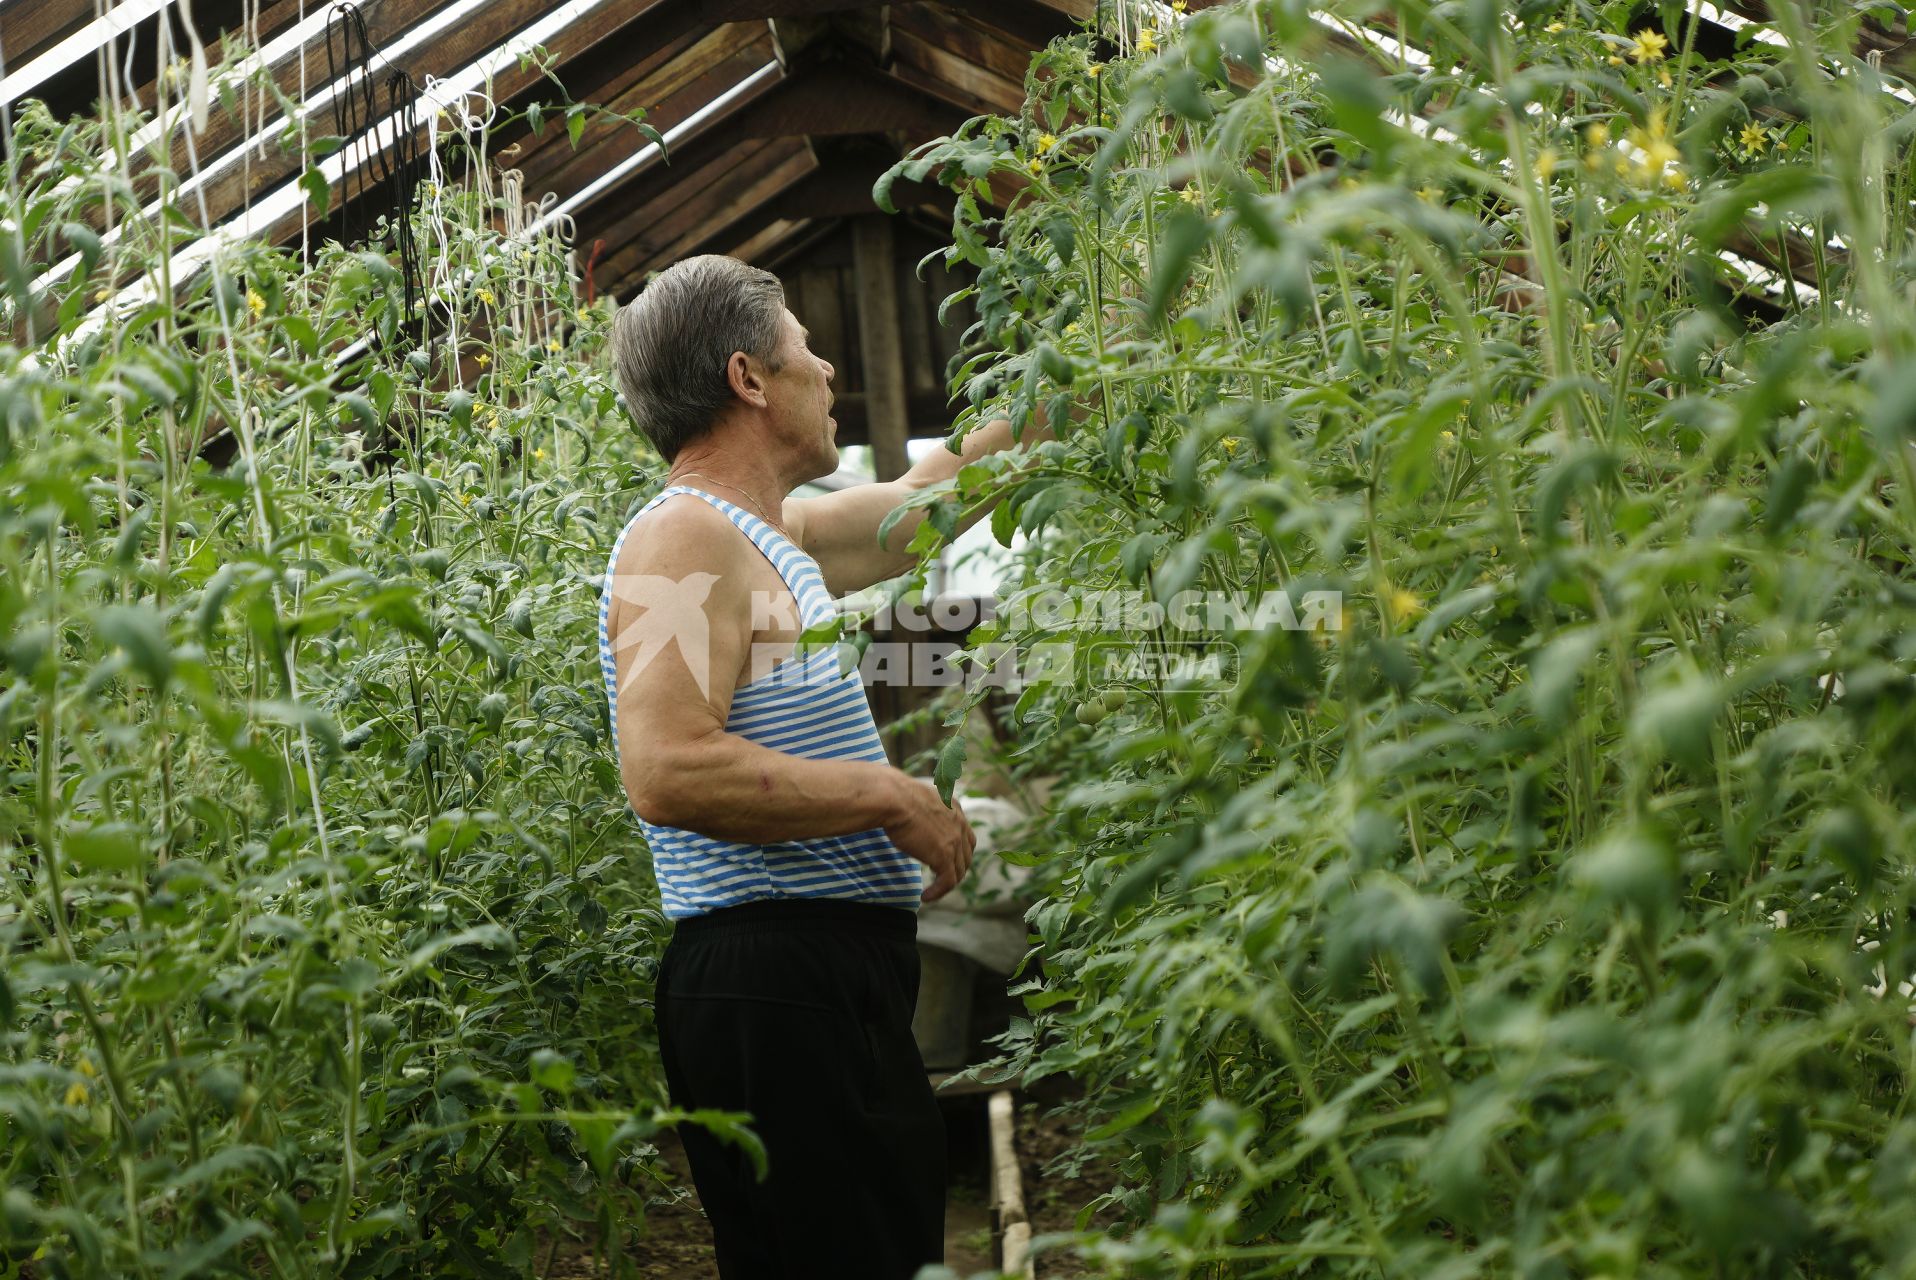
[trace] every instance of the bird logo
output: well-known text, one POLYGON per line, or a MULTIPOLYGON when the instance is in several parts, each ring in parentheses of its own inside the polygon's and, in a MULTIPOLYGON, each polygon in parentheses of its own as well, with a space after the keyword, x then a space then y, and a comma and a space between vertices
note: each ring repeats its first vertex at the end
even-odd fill
POLYGON ((698 571, 679 579, 649 574, 611 574, 611 596, 637 608, 637 615, 611 640, 615 655, 636 649, 619 690, 623 692, 649 665, 674 644, 703 696, 710 698, 710 625, 703 607, 719 575, 698 571))

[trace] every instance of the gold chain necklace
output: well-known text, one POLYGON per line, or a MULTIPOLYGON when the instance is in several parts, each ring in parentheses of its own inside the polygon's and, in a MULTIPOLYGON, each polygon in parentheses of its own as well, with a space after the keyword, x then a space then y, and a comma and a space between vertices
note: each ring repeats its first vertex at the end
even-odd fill
MULTIPOLYGON (((774 528, 789 541, 796 542, 780 522, 770 517, 757 500, 743 490, 712 477, 708 474, 694 470, 681 473, 679 479, 689 476, 699 476, 715 484, 728 489, 746 499, 754 514, 774 528)), ((669 485, 674 478, 669 474, 666 478, 669 485)))

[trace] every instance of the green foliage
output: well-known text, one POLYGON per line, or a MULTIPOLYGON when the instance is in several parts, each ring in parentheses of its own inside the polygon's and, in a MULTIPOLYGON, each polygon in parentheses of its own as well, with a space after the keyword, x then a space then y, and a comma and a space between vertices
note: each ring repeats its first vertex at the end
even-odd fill
MULTIPOLYGON (((593 585, 647 460, 599 364, 611 308, 579 309, 560 242, 499 233, 518 211, 476 183, 426 189, 414 233, 433 246, 424 310, 407 316, 388 244, 318 248, 311 264, 252 243, 224 247, 166 303, 106 313, 116 287, 172 258, 199 234, 177 215, 143 221, 121 199, 113 131, 57 124, 29 103, 9 147, 21 163, 3 233, 10 259, 46 265, 78 253, 70 274, 16 273, 8 314, 16 345, 0 347, 0 995, 0 1274, 57 1277, 532 1275, 536 1241, 595 1235, 616 1247, 658 1183, 648 1138, 670 1121, 652 1047, 649 992, 664 921, 609 752, 593 585), (211 466, 198 445, 231 445, 231 465, 211 466), (97 231, 111 199, 115 237, 97 231)), ((733 1116, 694 1117, 749 1145, 733 1116)))
MULTIPOLYGON (((1107 636, 1142 654, 1234 653, 1223 680, 1125 679, 1118 700, 1095 670, 1024 690, 1008 769, 1057 782, 1030 844, 1054 890, 1028 917, 1040 948, 1022 987, 1032 1015, 1004 1043, 1013 1066, 1083 1080, 1089 1141, 1121 1159, 1122 1180, 1103 1201, 1125 1224, 1081 1247, 1107 1275, 1904 1275, 1915 1269, 1910 1061, 1910 862, 1916 831, 1915 535, 1909 112, 1856 60, 1847 10, 1815 34, 1779 5, 1781 46, 1745 38, 1719 63, 1697 57, 1677 6, 1659 9, 1667 50, 1640 36, 1651 20, 1622 6, 1398 5, 1396 31, 1432 54, 1432 67, 1330 59, 1326 33, 1361 19, 1265 2, 1215 9, 1156 28, 1148 10, 1109 6, 1126 55, 1098 66, 1077 37, 1038 57, 1019 119, 978 118, 895 171, 939 176, 960 194, 951 257, 977 263, 979 325, 950 374, 973 422, 1046 410, 1063 438, 1038 447, 993 528, 1030 533, 1020 593, 1105 590, 1342 593, 1342 627, 1128 628, 1107 636), (1815 270, 1814 286, 1763 291, 1736 254, 1768 253, 1786 233, 1815 270), (988 239, 990 183, 1018 193, 988 239)), ((1101 638, 1035 622, 986 629, 995 643, 1101 638)))

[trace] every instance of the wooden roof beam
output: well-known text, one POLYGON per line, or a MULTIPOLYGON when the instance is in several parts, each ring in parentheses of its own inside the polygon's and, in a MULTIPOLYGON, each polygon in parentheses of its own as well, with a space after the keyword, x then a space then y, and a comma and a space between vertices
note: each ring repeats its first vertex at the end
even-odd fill
MULTIPOLYGON (((877 70, 855 69, 839 64, 814 64, 705 124, 697 136, 681 144, 667 164, 647 166, 575 214, 584 239, 595 233, 584 231, 603 210, 631 210, 675 182, 680 171, 708 163, 715 154, 744 139, 803 136, 826 137, 900 131, 913 140, 926 140, 949 133, 963 119, 947 105, 877 70)), ((599 226, 610 220, 599 215, 599 226)))
POLYGON ((642 222, 643 232, 604 258, 605 277, 624 285, 653 263, 675 261, 690 254, 694 246, 714 233, 735 226, 749 212, 816 169, 818 161, 809 148, 798 145, 768 166, 755 165, 733 172, 736 181, 720 184, 684 206, 676 217, 655 222, 642 222))
MULTIPOLYGON (((647 124, 661 132, 677 127, 725 92, 765 66, 772 58, 769 35, 761 25, 742 23, 715 28, 688 46, 673 45, 670 57, 662 50, 650 72, 605 106, 622 114, 643 108, 647 124)), ((605 120, 588 123, 575 148, 561 122, 549 119, 542 138, 526 135, 496 151, 501 162, 521 169, 528 191, 568 194, 579 191, 648 144, 642 134, 623 121, 605 120)))
MULTIPOLYGON (((772 190, 749 205, 740 199, 734 215, 681 244, 635 259, 630 267, 608 277, 616 292, 667 261, 698 254, 718 252, 735 253, 740 244, 749 244, 773 226, 878 213, 871 196, 873 182, 891 163, 880 157, 838 157, 808 174, 772 190)), ((932 184, 901 181, 892 190, 899 209, 924 208, 949 221, 956 201, 949 191, 932 184)))

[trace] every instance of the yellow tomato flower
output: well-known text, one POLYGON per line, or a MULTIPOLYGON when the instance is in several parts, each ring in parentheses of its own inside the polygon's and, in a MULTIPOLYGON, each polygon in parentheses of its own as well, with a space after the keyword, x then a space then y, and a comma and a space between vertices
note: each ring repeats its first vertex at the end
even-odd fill
POLYGON ((1046 154, 1056 146, 1058 142, 1057 136, 1047 132, 1040 134, 1036 142, 1037 151, 1041 155, 1046 154))
POLYGON ((1431 185, 1425 185, 1416 189, 1415 194, 1419 199, 1429 203, 1436 203, 1443 194, 1442 189, 1431 185))
POLYGON ((1415 593, 1400 587, 1391 587, 1385 592, 1381 602, 1389 621, 1394 625, 1399 624, 1426 611, 1425 605, 1415 593))
POLYGON ((1673 78, 1668 70, 1660 68, 1657 76, 1659 84, 1663 87, 1668 88, 1673 86, 1673 78))
POLYGON ((1188 0, 1172 0, 1172 9, 1174 13, 1181 14, 1185 13, 1188 8, 1188 0))
POLYGON ((1455 442, 1455 433, 1448 429, 1440 431, 1440 439, 1447 444, 1455 442))
POLYGON ((476 293, 477 300, 484 305, 491 306, 496 304, 496 299, 494 293, 488 289, 481 289, 476 293))
POLYGON ((112 290, 108 287, 102 287, 95 292, 92 300, 96 303, 106 303, 112 296, 112 290))
POLYGON ((1235 437, 1226 437, 1219 440, 1220 447, 1229 455, 1235 455, 1243 442, 1235 437))
POLYGON ((533 461, 543 461, 546 455, 544 448, 535 448, 532 454, 533 461))
POLYGON ((461 506, 469 506, 472 500, 472 495, 468 492, 462 492, 458 495, 461 506))
POLYGON ((1189 185, 1180 191, 1180 198, 1183 202, 1195 205, 1201 201, 1201 193, 1195 185, 1189 185))
POLYGON ((556 354, 562 350, 562 345, 557 339, 548 341, 547 346, 548 351, 556 354))
POLYGON ((1619 66, 1623 64, 1624 60, 1621 56, 1611 55, 1606 58, 1606 63, 1611 66, 1619 66))
POLYGON ((255 317, 262 315, 266 307, 266 300, 257 292, 249 289, 246 296, 247 306, 255 317))
POLYGON ((1565 30, 1565 25, 1561 20, 1549 22, 1544 28, 1545 32, 1553 34, 1559 33, 1565 30))
POLYGON ((89 1100, 89 1091, 84 1082, 75 1081, 68 1086, 64 1096, 64 1104, 70 1107, 84 1106, 89 1100))
POLYGON ((1761 153, 1766 147, 1768 142, 1767 133, 1753 121, 1744 125, 1738 136, 1739 143, 1744 151, 1751 154, 1761 153))
POLYGON ((1637 176, 1644 181, 1652 181, 1663 177, 1665 170, 1680 160, 1681 154, 1667 136, 1667 126, 1664 108, 1658 107, 1651 111, 1645 126, 1632 128, 1629 132, 1629 140, 1641 153, 1637 166, 1637 176))
POLYGON ((1095 79, 1101 74, 1102 66, 1097 63, 1091 63, 1086 70, 1089 77, 1095 79))
POLYGON ((1667 170, 1663 173, 1662 178, 1665 185, 1674 189, 1683 189, 1687 184, 1687 177, 1682 167, 1678 165, 1667 170))
POLYGON ((1659 61, 1664 58, 1668 42, 1665 36, 1653 30, 1645 28, 1636 33, 1628 55, 1639 64, 1659 61))
POLYGON ((491 356, 487 353, 481 352, 476 357, 476 363, 482 368, 490 365, 491 356))
POLYGON ((1598 148, 1607 146, 1611 140, 1611 135, 1608 125, 1602 122, 1593 122, 1584 129, 1584 139, 1589 147, 1598 148))
POLYGON ((1555 149, 1551 147, 1545 147, 1538 153, 1535 163, 1536 171, 1540 180, 1547 183, 1556 169, 1560 157, 1555 149))
POLYGON ((89 1059, 81 1058, 75 1064, 77 1070, 82 1074, 90 1078, 97 1077, 97 1070, 89 1059))
POLYGON ((1138 37, 1137 50, 1139 54, 1148 54, 1154 51, 1156 47, 1155 29, 1147 27, 1140 32, 1138 37))
POLYGON ((1027 169, 1034 176, 1042 175, 1043 169, 1043 161, 1035 157, 1027 161, 1027 169))

